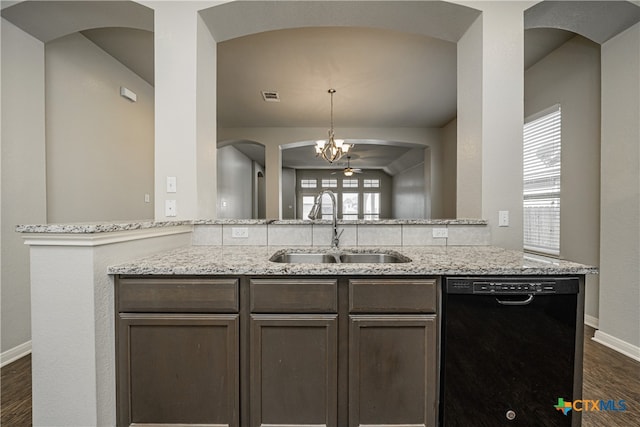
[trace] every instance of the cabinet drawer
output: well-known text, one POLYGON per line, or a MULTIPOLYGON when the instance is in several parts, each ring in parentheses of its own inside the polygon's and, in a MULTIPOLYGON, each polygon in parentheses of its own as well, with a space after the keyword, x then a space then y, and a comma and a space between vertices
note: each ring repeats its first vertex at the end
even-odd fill
POLYGON ((165 279, 151 278, 139 279, 119 279, 118 284, 118 312, 142 312, 223 313, 235 313, 239 311, 238 284, 238 279, 165 279))
POLYGON ((258 313, 337 313, 337 280, 332 279, 254 279, 250 281, 250 306, 251 312, 258 313))
POLYGON ((435 279, 424 279, 420 280, 404 279, 354 279, 349 281, 349 304, 351 313, 435 313, 437 306, 437 288, 435 279))

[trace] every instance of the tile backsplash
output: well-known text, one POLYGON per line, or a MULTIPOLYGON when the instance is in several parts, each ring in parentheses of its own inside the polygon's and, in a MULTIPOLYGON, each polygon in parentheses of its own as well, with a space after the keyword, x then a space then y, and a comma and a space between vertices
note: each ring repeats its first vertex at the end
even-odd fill
MULTIPOLYGON (((411 224, 338 224, 338 233, 342 232, 339 245, 344 247, 359 246, 478 246, 491 244, 490 228, 486 225, 479 224, 437 224, 431 225, 411 224)), ((293 224, 195 224, 192 239, 193 246, 219 245, 228 246, 329 246, 332 238, 332 225, 323 223, 293 224)))

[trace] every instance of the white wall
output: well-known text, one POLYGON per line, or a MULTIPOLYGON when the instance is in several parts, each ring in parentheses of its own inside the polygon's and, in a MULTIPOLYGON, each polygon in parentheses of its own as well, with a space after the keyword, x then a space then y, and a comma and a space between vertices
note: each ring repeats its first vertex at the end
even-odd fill
POLYGON ((596 340, 624 350, 640 360, 640 179, 640 66, 640 23, 632 27, 602 45, 602 111, 601 156, 601 192, 600 305, 599 320, 600 330, 596 332, 596 340))
POLYGON ((252 161, 245 155, 231 145, 227 145, 218 149, 217 158, 217 170, 218 174, 217 183, 217 199, 219 204, 217 214, 219 219, 238 218, 252 218, 253 200, 254 195, 252 179, 253 169, 252 161))
MULTIPOLYGON (((523 213, 522 199, 523 185, 522 176, 523 152, 522 143, 523 135, 524 65, 523 44, 524 36, 523 11, 530 6, 532 2, 516 1, 517 2, 481 2, 483 10, 483 24, 482 41, 483 45, 482 64, 482 217, 489 221, 493 244, 507 248, 521 250, 523 246, 523 213), (508 211, 510 214, 509 227, 497 227, 498 211, 508 211)), ((458 168, 458 173, 465 173, 458 168)))
POLYGON ((45 107, 44 68, 44 45, 2 18, 1 29, 2 72, 1 91, 2 112, 1 119, 1 255, 2 259, 1 286, 1 350, 4 362, 21 354, 21 349, 28 351, 31 338, 29 254, 21 235, 14 231, 17 224, 46 222, 45 137, 44 111, 45 107), (18 353, 10 354, 14 348, 18 353))
POLYGON ((457 176, 457 120, 454 120, 443 127, 442 153, 442 196, 442 210, 441 214, 442 218, 457 218, 456 210, 457 192, 457 184, 456 180, 457 176))
POLYGON ((425 162, 419 164, 400 172, 392 177, 392 218, 413 219, 421 219, 425 218, 425 162))
MULTIPOLYGON (((556 104, 560 104, 562 113, 562 160, 560 247, 560 257, 591 265, 599 265, 600 221, 600 46, 580 36, 576 36, 527 70, 525 74, 525 117, 535 114, 556 104)), ((599 285, 598 276, 588 276, 586 290, 586 314, 594 320, 598 318, 598 303, 599 285)))
POLYGON ((296 215, 296 194, 295 190, 296 186, 296 173, 295 169, 287 168, 283 168, 282 171, 282 219, 295 219, 296 215))
POLYGON ((456 153, 457 163, 456 196, 457 215, 462 218, 482 218, 482 110, 482 59, 483 55, 482 34, 482 17, 478 17, 457 44, 457 90, 458 94, 457 103, 456 135, 457 135, 456 153))
POLYGON ((154 11, 155 84, 156 104, 154 169, 156 198, 154 211, 156 220, 212 218, 216 210, 216 178, 215 173, 216 157, 216 64, 215 43, 209 31, 197 12, 201 8, 212 4, 198 1, 145 1, 154 11), (165 217, 165 200, 177 200, 177 217, 165 217), (166 176, 177 176, 177 193, 166 193, 166 176))
POLYGON ((46 44, 46 80, 47 198, 48 222, 71 222, 153 218, 153 200, 145 203, 145 193, 153 197, 154 181, 153 161, 154 155, 154 88, 80 34, 75 33, 46 44), (137 93, 137 102, 133 103, 119 95, 121 85, 137 93))

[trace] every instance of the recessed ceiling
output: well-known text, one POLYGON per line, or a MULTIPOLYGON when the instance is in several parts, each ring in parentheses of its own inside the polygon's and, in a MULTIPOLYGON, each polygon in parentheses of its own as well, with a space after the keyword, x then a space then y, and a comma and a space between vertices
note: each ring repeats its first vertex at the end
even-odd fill
POLYGON ((338 90, 334 96, 335 127, 440 127, 454 118, 456 113, 456 44, 424 36, 369 28, 335 27, 317 27, 272 31, 229 40, 218 44, 218 127, 324 127, 329 125, 330 95, 326 92, 331 88, 338 90), (278 91, 281 103, 265 103, 260 95, 262 90, 278 91))

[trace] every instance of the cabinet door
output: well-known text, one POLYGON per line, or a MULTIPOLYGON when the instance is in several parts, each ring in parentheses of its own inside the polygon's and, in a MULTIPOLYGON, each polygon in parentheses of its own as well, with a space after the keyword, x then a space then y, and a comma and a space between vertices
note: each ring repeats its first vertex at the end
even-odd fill
POLYGON ((238 314, 221 315, 135 314, 121 313, 119 317, 118 370, 118 424, 125 427, 134 424, 164 424, 226 426, 238 426, 239 401, 238 314))
POLYGON ((251 318, 251 349, 250 398, 251 426, 300 425, 327 426, 337 426, 337 315, 263 315, 253 314, 251 318))
POLYGON ((437 360, 436 317, 432 315, 354 315, 350 317, 349 390, 349 423, 350 427, 361 426, 436 426, 437 360))

